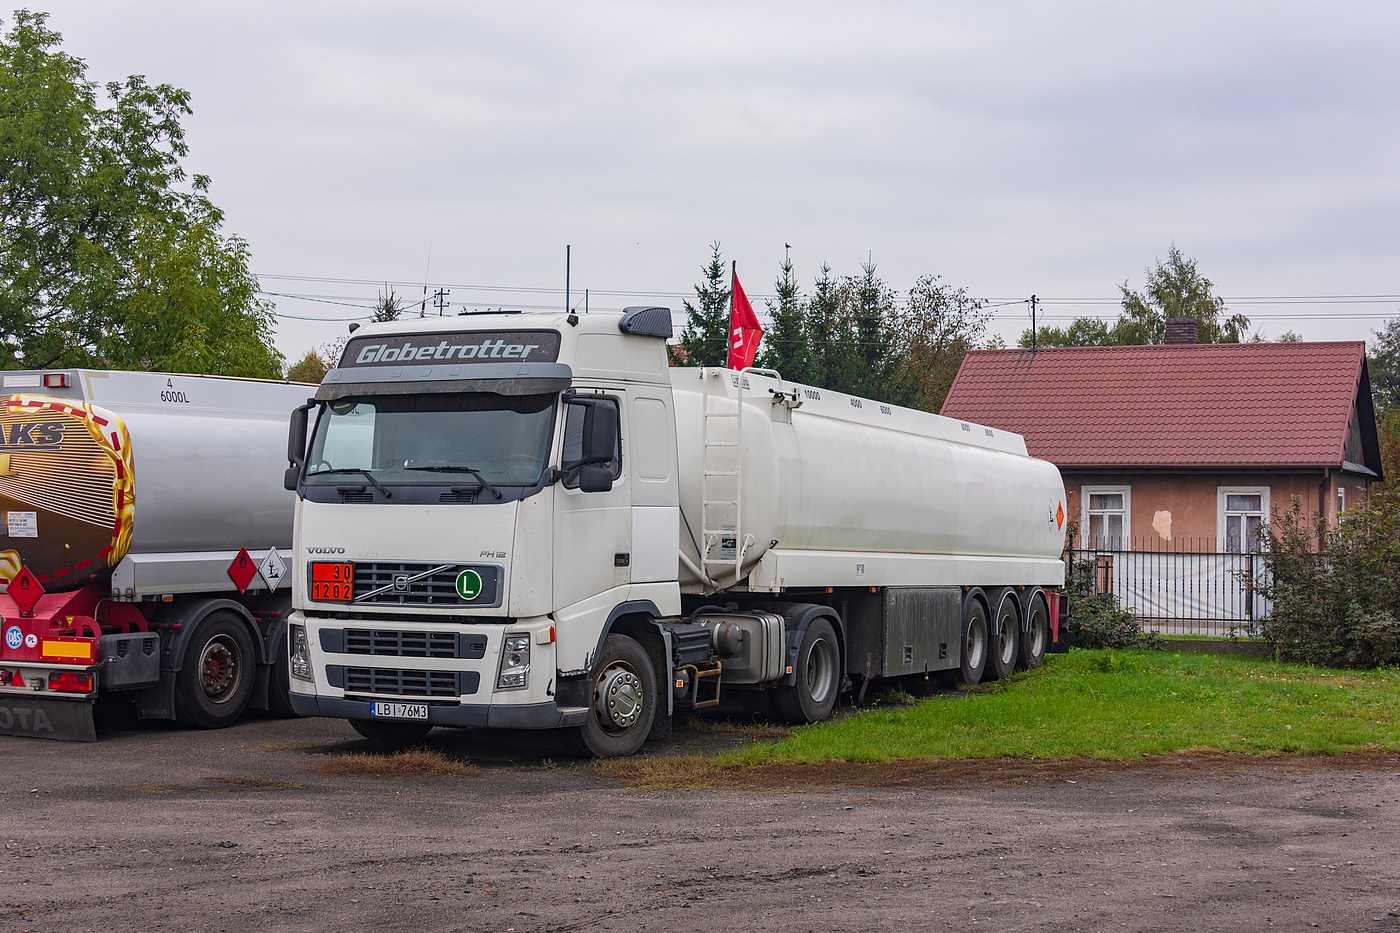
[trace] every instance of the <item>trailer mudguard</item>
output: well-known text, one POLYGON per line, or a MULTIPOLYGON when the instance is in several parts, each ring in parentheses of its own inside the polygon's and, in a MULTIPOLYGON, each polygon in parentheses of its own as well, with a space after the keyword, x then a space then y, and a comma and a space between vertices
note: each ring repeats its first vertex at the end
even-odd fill
POLYGON ((805 603, 759 603, 749 608, 759 611, 775 613, 784 617, 786 648, 785 675, 775 683, 780 686, 794 686, 797 681, 797 657, 806 629, 814 619, 825 618, 832 624, 841 647, 841 672, 843 677, 846 669, 845 653, 847 641, 844 622, 837 611, 829 606, 805 603))

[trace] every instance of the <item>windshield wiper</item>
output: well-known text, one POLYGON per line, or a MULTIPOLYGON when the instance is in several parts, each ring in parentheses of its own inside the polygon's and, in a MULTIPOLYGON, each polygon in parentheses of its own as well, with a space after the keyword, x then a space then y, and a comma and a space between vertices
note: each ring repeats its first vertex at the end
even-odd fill
POLYGON ((482 477, 477 469, 466 466, 440 465, 419 465, 404 467, 408 470, 432 472, 466 472, 472 475, 481 485, 484 489, 488 491, 498 500, 503 499, 503 494, 482 477))
POLYGON ((388 499, 392 498, 392 494, 389 489, 379 482, 366 468, 334 468, 327 470, 323 470, 308 474, 308 476, 320 476, 336 474, 356 473, 362 475, 379 491, 388 499))

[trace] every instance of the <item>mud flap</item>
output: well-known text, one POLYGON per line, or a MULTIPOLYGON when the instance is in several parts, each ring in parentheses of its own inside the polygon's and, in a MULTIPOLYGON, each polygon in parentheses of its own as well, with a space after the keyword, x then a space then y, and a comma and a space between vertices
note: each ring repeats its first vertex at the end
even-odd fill
POLYGON ((43 738, 67 741, 96 742, 96 735, 92 701, 0 696, 0 735, 6 735, 43 738))

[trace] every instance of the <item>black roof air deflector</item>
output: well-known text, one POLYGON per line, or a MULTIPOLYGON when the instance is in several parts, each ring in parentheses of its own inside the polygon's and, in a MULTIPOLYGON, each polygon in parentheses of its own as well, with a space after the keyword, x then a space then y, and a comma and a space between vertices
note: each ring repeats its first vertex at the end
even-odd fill
POLYGON ((619 324, 619 330, 625 334, 659 337, 668 339, 674 336, 670 308, 654 306, 632 306, 624 308, 619 324))

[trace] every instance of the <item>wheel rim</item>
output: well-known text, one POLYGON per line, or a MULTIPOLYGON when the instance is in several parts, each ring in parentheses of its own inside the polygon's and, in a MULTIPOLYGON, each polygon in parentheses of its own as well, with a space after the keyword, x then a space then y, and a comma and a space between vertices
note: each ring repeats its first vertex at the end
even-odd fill
POLYGON ((836 666, 835 652, 831 643, 823 637, 812 642, 805 664, 805 683, 807 694, 814 703, 821 704, 829 697, 834 687, 836 666))
POLYGON ((977 669, 982 665, 986 649, 986 628, 985 618, 979 615, 972 617, 969 621, 965 647, 965 663, 969 669, 977 669))
POLYGON ((1048 636, 1046 620, 1043 613, 1038 610, 1032 616, 1030 630, 1030 657, 1035 658, 1041 656, 1044 652, 1048 636))
POLYGON ((238 657, 237 645, 228 636, 220 635, 210 640, 201 651, 199 659, 200 681, 204 695, 212 702, 217 704, 227 702, 236 692, 243 672, 238 657))
POLYGON ((607 669, 599 676, 595 693, 594 711, 599 724, 607 731, 615 734, 626 731, 636 724, 643 714, 645 706, 645 692, 642 681, 631 667, 623 664, 615 664, 607 669))
POLYGON ((1017 621, 1015 613, 1008 608, 1000 615, 998 627, 998 652, 1003 665, 1009 667, 1015 663, 1015 657, 1016 643, 1015 636, 1017 621))

